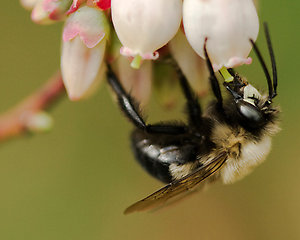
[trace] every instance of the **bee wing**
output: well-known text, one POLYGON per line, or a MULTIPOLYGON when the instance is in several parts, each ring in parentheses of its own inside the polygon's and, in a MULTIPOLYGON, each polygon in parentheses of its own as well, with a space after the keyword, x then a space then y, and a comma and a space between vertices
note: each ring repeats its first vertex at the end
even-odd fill
POLYGON ((142 211, 151 209, 159 206, 166 202, 167 200, 194 188, 198 184, 213 174, 220 169, 227 159, 227 152, 221 152, 221 153, 197 169, 193 172, 182 178, 174 181, 165 186, 147 197, 135 203, 127 208, 124 212, 124 214, 128 214, 137 211, 142 211))

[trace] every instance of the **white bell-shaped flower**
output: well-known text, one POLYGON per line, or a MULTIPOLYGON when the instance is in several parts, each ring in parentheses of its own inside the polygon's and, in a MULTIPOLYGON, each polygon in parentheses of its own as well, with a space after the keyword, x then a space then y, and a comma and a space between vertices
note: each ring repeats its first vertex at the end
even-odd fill
MULTIPOLYGON (((174 37, 180 25, 182 14, 182 0, 112 0, 111 2, 112 20, 117 34, 123 46, 121 49, 121 53, 126 56, 136 57, 136 59, 156 59, 159 55, 155 51, 163 46, 174 37)), ((138 68, 140 63, 134 60, 132 66, 138 68)))
POLYGON ((186 35, 189 42, 193 48, 200 56, 204 58, 203 45, 204 47, 205 38, 207 38, 207 50, 210 58, 216 71, 224 66, 228 68, 244 64, 251 64, 251 59, 248 55, 252 47, 249 38, 256 40, 259 29, 259 22, 256 10, 252 0, 185 0, 183 6, 183 22, 186 35))

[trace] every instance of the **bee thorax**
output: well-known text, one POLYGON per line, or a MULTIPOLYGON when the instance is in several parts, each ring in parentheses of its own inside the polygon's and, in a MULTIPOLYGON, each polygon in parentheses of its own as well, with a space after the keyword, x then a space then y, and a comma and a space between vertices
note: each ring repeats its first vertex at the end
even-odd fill
POLYGON ((269 136, 265 136, 261 141, 255 142, 252 141, 241 145, 240 150, 240 155, 237 157, 229 157, 224 166, 220 171, 220 175, 221 181, 225 184, 232 183, 242 178, 250 173, 253 169, 264 161, 269 153, 271 149, 271 139, 269 136))

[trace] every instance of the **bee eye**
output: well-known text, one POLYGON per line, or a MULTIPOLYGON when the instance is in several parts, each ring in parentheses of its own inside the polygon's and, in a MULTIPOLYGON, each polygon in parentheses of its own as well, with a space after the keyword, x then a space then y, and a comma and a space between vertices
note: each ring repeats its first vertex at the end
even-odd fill
POLYGON ((247 102, 243 101, 238 101, 237 103, 237 107, 239 112, 247 121, 259 124, 263 122, 264 118, 263 119, 263 114, 253 105, 247 102))

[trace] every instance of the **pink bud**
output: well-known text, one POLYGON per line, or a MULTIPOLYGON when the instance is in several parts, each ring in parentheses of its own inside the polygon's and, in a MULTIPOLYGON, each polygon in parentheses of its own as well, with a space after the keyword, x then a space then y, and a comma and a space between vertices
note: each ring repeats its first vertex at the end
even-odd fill
POLYGON ((103 64, 103 60, 105 52, 106 43, 109 33, 109 24, 103 11, 93 8, 87 6, 83 6, 74 13, 70 15, 65 24, 63 34, 63 42, 61 60, 61 66, 63 78, 70 100, 78 100, 84 97, 87 92, 89 92, 94 85, 99 79, 101 70, 100 69, 103 64))

